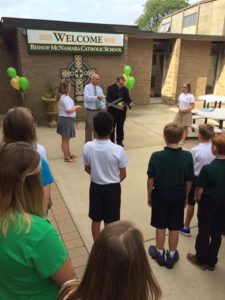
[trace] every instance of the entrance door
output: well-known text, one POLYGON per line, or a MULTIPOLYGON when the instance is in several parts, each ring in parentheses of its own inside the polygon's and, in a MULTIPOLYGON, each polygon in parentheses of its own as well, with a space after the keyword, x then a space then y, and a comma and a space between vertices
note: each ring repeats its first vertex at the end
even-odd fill
POLYGON ((165 43, 163 42, 154 41, 153 51, 152 66, 151 85, 151 92, 150 97, 161 97, 162 83, 163 72, 164 56, 165 43))

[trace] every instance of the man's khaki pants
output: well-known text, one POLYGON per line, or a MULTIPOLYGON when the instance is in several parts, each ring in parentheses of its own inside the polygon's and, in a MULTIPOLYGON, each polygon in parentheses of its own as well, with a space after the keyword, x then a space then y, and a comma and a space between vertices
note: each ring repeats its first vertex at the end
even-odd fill
POLYGON ((97 114, 100 110, 98 109, 94 110, 86 109, 85 127, 85 143, 89 141, 92 141, 94 133, 93 124, 93 119, 97 114))

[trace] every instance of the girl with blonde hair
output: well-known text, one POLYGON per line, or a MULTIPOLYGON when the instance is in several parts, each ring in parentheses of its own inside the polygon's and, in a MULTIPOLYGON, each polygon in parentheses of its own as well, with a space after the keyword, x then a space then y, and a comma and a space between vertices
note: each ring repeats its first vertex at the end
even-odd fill
POLYGON ((95 241, 89 257, 85 272, 81 283, 78 285, 77 281, 71 281, 65 284, 60 293, 58 300, 127 300, 156 300, 160 298, 161 294, 160 288, 151 270, 143 243, 143 237, 140 231, 127 221, 119 221, 108 225, 100 234, 95 241))
POLYGON ((0 150, 0 254, 0 299, 45 299, 52 300, 56 299, 58 293, 61 285, 75 277, 73 269, 70 262, 65 248, 58 234, 54 228, 45 217, 45 211, 43 203, 43 191, 40 180, 40 172, 41 166, 39 154, 33 148, 30 144, 22 142, 16 142, 3 145, 0 150))

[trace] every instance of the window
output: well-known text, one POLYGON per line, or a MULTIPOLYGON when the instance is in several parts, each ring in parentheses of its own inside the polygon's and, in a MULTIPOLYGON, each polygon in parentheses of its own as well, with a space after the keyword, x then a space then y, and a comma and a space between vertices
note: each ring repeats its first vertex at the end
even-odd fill
POLYGON ((162 24, 159 29, 159 32, 163 33, 164 32, 169 32, 170 30, 171 23, 165 23, 167 24, 162 24))
POLYGON ((188 27, 189 27, 193 26, 197 24, 197 19, 198 15, 199 14, 195 13, 184 17, 183 24, 183 28, 188 27))

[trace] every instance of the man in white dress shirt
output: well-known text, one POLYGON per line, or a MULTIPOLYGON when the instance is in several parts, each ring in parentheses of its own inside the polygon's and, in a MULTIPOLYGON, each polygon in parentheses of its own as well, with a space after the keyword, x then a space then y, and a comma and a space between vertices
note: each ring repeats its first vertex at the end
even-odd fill
POLYGON ((98 74, 93 74, 91 77, 91 83, 86 85, 84 89, 84 105, 86 109, 85 130, 85 143, 92 140, 94 131, 93 130, 93 119, 96 114, 101 110, 99 109, 105 109, 106 105, 105 104, 105 96, 101 87, 99 86, 100 78, 98 74))

